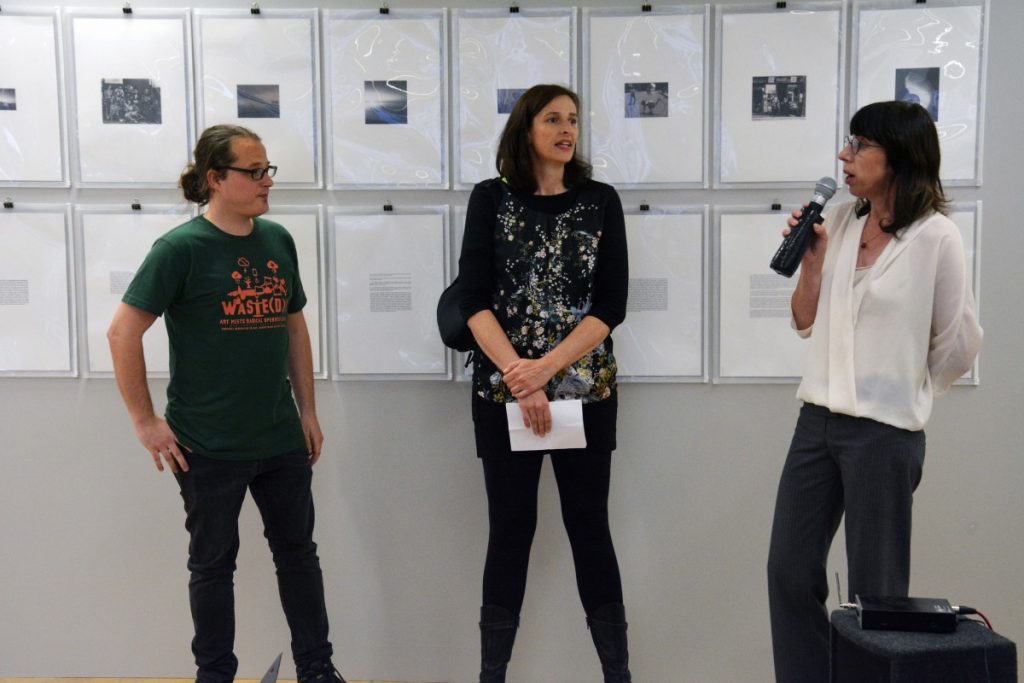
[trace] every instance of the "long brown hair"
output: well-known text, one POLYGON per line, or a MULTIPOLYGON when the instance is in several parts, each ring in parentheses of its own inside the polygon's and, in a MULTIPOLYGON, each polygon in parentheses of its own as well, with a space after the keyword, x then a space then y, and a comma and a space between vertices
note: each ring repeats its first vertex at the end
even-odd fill
POLYGON ((193 162, 189 163, 179 179, 178 185, 182 190, 186 200, 194 202, 202 206, 208 203, 210 198, 210 188, 208 182, 208 170, 218 170, 222 178, 225 173, 222 168, 233 164, 237 160, 231 150, 231 142, 238 138, 247 138, 260 142, 259 135, 242 126, 222 124, 212 126, 203 131, 196 145, 193 162))
MULTIPOLYGON (((534 174, 529 137, 534 118, 553 100, 560 96, 570 97, 579 112, 580 106, 579 96, 571 90, 556 84, 542 84, 531 87, 519 98, 510 114, 503 131, 498 146, 496 164, 497 171, 513 189, 527 191, 536 189, 536 179, 534 174)), ((578 146, 572 158, 565 166, 564 184, 568 188, 578 186, 591 177, 592 167, 578 155, 578 146)))
MULTIPOLYGON (((928 111, 918 103, 886 101, 866 105, 853 116, 850 123, 850 133, 880 145, 885 151, 887 162, 892 171, 893 214, 891 223, 882 228, 892 234, 933 212, 946 213, 948 204, 939 176, 941 156, 936 127, 928 111)), ((862 198, 857 203, 857 215, 862 216, 870 212, 870 202, 862 198)))

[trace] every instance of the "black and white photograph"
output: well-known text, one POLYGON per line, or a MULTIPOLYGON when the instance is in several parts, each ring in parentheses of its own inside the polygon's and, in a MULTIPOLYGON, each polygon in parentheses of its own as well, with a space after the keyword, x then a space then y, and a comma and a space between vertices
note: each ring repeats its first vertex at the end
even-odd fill
POLYGON ((102 79, 102 123, 107 124, 162 124, 160 88, 149 79, 102 79))
POLYGON ((624 83, 625 118, 669 117, 668 100, 669 87, 667 82, 655 82, 651 83, 624 83))
POLYGON ((239 118, 280 118, 280 89, 278 84, 238 84, 237 89, 237 109, 239 118))
POLYGON ((13 88, 0 88, 0 111, 11 111, 17 109, 16 102, 16 90, 13 88))
POLYGON ((365 124, 408 124, 408 98, 407 81, 389 80, 382 81, 364 81, 364 96, 365 124))
POLYGON ((806 118, 806 75, 797 76, 755 76, 752 80, 752 116, 753 120, 780 118, 806 118))
POLYGON ((518 100, 527 89, 521 88, 497 88, 497 114, 510 114, 518 100))
POLYGON ((585 70, 583 101, 589 103, 590 117, 582 134, 589 137, 589 154, 595 179, 623 188, 647 185, 702 188, 706 170, 705 120, 708 89, 705 85, 705 37, 709 8, 699 4, 636 15, 634 10, 608 8, 589 12, 584 26, 585 70))
POLYGON ((927 67, 923 68, 895 68, 895 85, 894 100, 918 103, 928 111, 933 121, 938 122, 939 110, 939 89, 940 67, 927 67))

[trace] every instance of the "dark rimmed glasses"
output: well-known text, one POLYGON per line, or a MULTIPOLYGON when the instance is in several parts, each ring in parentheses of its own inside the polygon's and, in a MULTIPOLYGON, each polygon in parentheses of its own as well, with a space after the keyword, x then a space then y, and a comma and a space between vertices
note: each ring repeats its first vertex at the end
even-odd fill
POLYGON ((848 146, 854 155, 858 154, 860 150, 871 147, 882 148, 884 146, 873 143, 863 141, 857 137, 848 134, 844 139, 844 148, 848 146))
POLYGON ((217 167, 217 170, 230 170, 249 175, 253 181, 260 181, 265 177, 274 177, 277 171, 277 166, 269 165, 267 167, 261 168, 243 168, 228 166, 223 166, 217 167))

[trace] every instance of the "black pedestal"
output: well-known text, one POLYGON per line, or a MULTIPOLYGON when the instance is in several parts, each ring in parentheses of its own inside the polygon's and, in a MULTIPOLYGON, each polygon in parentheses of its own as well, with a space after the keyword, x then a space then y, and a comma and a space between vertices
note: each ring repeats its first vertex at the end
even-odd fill
POLYGON ((943 634, 891 631, 861 630, 854 610, 835 610, 831 616, 831 683, 1017 683, 1016 650, 1013 642, 987 629, 982 623, 962 620, 954 633, 943 634))

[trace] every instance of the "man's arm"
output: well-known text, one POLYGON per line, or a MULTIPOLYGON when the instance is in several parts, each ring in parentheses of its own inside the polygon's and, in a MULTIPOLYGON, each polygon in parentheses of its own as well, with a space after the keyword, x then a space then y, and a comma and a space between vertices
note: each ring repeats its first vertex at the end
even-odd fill
POLYGON ((288 359, 289 377, 301 420, 311 464, 315 464, 320 456, 324 438, 316 414, 312 354, 310 339, 303 313, 299 311, 288 315, 287 326, 289 337, 289 354, 288 359))
POLYGON ((164 468, 161 458, 165 461, 172 472, 188 471, 188 464, 177 444, 176 438, 164 419, 155 414, 148 386, 142 340, 143 335, 158 317, 141 309, 122 302, 116 311, 107 333, 117 384, 134 426, 139 441, 153 457, 155 466, 162 472, 164 468))

